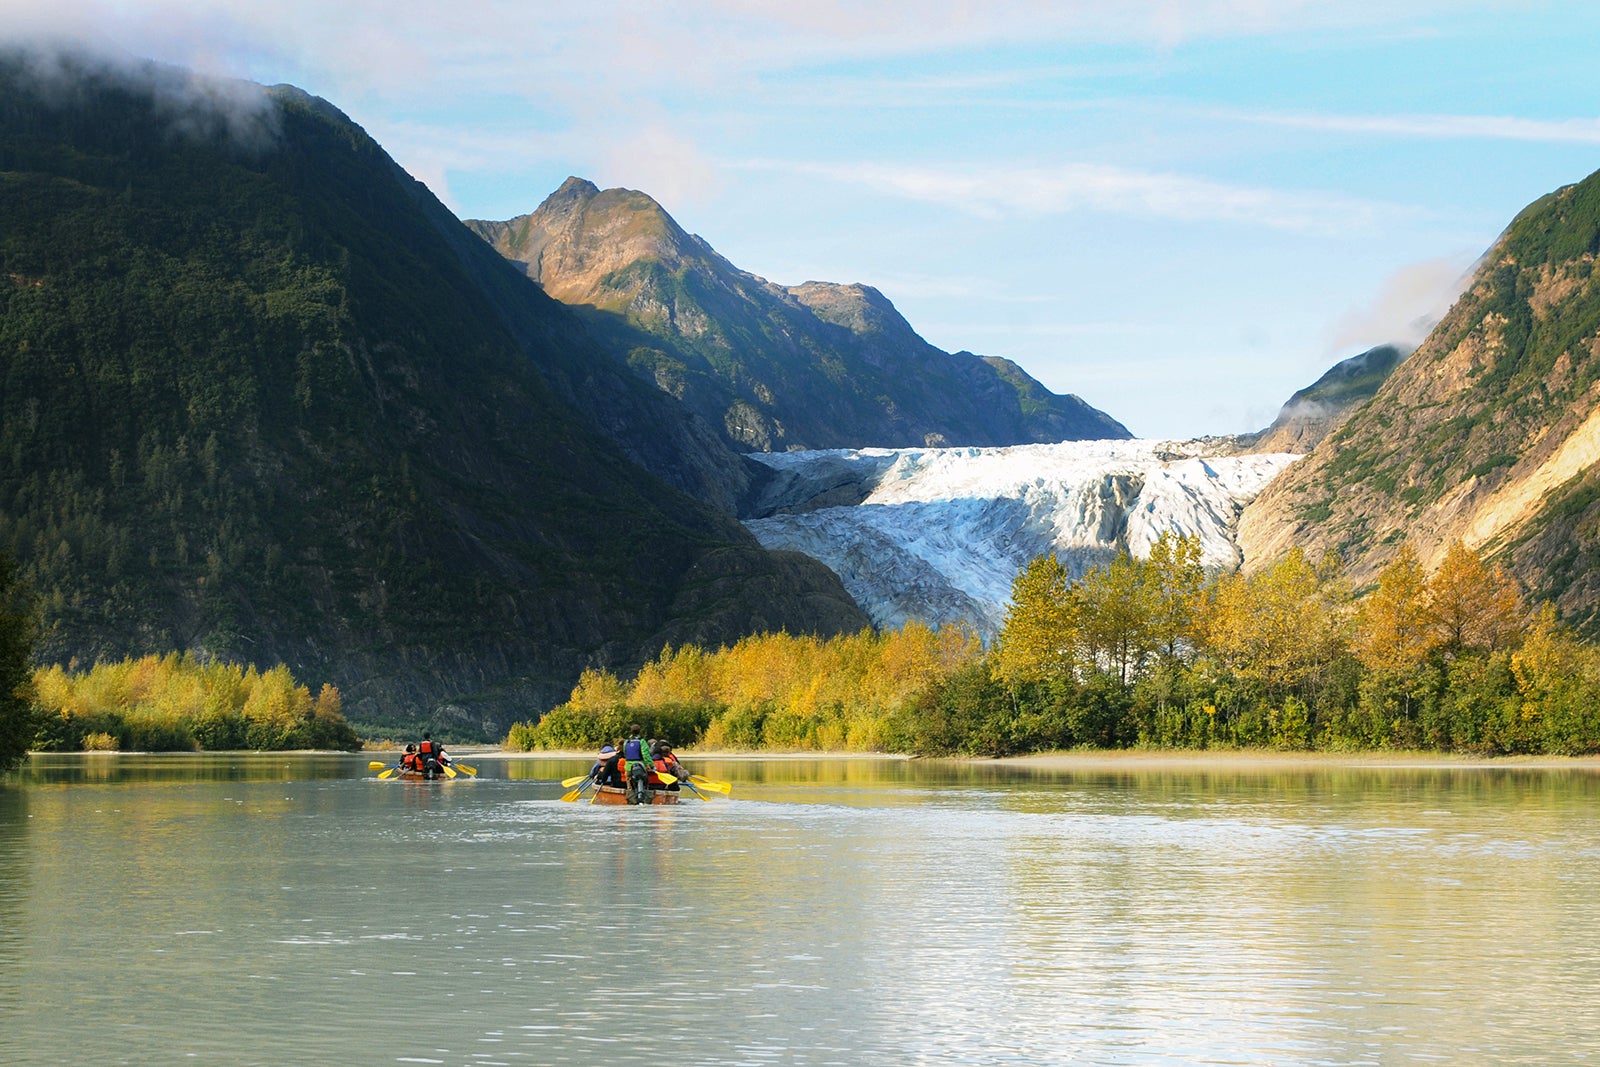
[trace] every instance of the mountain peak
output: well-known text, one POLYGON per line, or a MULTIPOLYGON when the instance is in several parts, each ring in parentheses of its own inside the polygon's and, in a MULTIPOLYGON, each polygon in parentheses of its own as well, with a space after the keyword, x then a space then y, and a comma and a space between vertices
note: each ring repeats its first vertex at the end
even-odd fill
POLYGON ((680 400, 737 449, 778 452, 798 448, 1002 444, 1090 437, 1127 437, 1124 427, 1073 397, 1058 397, 1013 366, 1004 374, 976 356, 943 352, 922 339, 883 293, 869 285, 809 281, 793 287, 772 283, 725 260, 707 241, 685 232, 655 200, 641 192, 623 189, 598 190, 580 179, 570 178, 533 213, 507 222, 467 224, 561 302, 581 306, 591 326, 638 376, 680 400))
POLYGON ((589 200, 599 194, 600 190, 594 183, 586 179, 575 176, 569 176, 556 191, 551 194, 541 207, 555 202, 589 200))
POLYGON ((528 276, 542 285, 550 295, 566 303, 608 306, 616 295, 608 291, 607 278, 641 260, 659 262, 668 270, 677 270, 684 261, 703 255, 703 244, 682 230, 659 203, 645 193, 619 188, 602 190, 589 180, 571 176, 532 213, 502 222, 470 221, 466 223, 507 258, 522 265, 528 276))

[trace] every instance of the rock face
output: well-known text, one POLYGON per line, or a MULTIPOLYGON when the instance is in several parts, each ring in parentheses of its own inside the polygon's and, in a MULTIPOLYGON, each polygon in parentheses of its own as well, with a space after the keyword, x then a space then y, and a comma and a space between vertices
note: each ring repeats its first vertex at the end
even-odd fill
POLYGON ((1341 426, 1357 408, 1370 399, 1407 354, 1395 345, 1382 345, 1341 361, 1310 386, 1296 392, 1284 406, 1271 425, 1258 433, 1239 436, 1238 441, 1241 450, 1249 452, 1287 452, 1308 453, 1322 440, 1341 426))
POLYGON ((1248 500, 1297 457, 1288 454, 1213 456, 1208 444, 1132 440, 964 449, 832 450, 755 456, 775 472, 754 502, 747 525, 766 546, 801 551, 827 564, 878 625, 896 627, 913 618, 933 624, 962 622, 991 638, 1001 625, 1015 575, 1032 558, 1047 551, 1056 554, 1076 577, 1124 549, 1143 557, 1163 530, 1199 536, 1207 568, 1232 570, 1240 561, 1232 536, 1238 514, 1248 500))
POLYGON ((167 67, 116 71, 66 58, 45 83, 21 57, 0 53, 0 541, 42 598, 44 659, 62 662, 177 650, 269 666, 282 661, 313 686, 337 684, 351 722, 376 733, 428 722, 457 736, 486 737, 562 698, 585 665, 630 669, 672 642, 721 643, 763 629, 840 633, 866 623, 834 576, 808 558, 768 553, 730 516, 672 487, 629 457, 661 461, 683 488, 735 498, 747 492, 750 468, 659 394, 619 368, 572 315, 497 256, 332 105, 287 87, 203 86, 167 67))
POLYGON ((587 181, 571 177, 532 214, 502 222, 468 221, 468 225, 557 299, 583 310, 587 322, 637 375, 680 400, 738 450, 755 451, 863 446, 989 445, 1081 439, 1126 439, 1126 428, 1076 397, 1054 395, 1010 361, 940 351, 922 340, 885 297, 870 286, 811 282, 786 288, 737 269, 699 237, 687 233, 649 196, 629 190, 600 190, 587 181))
POLYGON ((1431 566, 1456 539, 1507 564, 1536 599, 1553 599, 1567 616, 1593 632, 1600 599, 1600 438, 1600 297, 1594 267, 1600 243, 1600 175, 1536 201, 1517 218, 1485 257, 1468 289, 1429 337, 1347 421, 1247 507, 1239 530, 1247 567, 1274 559, 1293 545, 1340 554, 1357 583, 1370 580, 1405 541, 1431 566))

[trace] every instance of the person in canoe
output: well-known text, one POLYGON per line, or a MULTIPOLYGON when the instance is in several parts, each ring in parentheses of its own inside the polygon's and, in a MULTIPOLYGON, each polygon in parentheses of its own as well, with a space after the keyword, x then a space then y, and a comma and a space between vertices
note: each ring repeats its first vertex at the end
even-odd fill
POLYGON ((621 787, 623 783, 622 772, 620 768, 621 752, 617 746, 606 744, 601 748, 597 759, 590 772, 590 778, 598 786, 610 786, 621 787))
POLYGON ((626 765, 625 769, 628 804, 650 803, 649 778, 652 767, 649 743, 641 737, 642 729, 637 723, 630 726, 630 734, 622 746, 622 759, 626 765))
POLYGON ((413 743, 407 745, 404 753, 399 762, 400 772, 404 773, 408 771, 422 773, 424 768, 417 754, 417 745, 413 743))
POLYGON ((421 764, 425 777, 433 778, 444 774, 443 767, 449 764, 450 760, 446 755, 442 743, 433 740, 430 732, 425 732, 423 739, 416 747, 418 760, 421 764))
POLYGON ((680 790, 680 782, 688 777, 688 772, 679 764, 670 744, 664 740, 658 740, 653 748, 655 774, 651 776, 651 784, 653 788, 661 788, 660 774, 670 774, 678 780, 664 786, 669 791, 676 792, 680 790))

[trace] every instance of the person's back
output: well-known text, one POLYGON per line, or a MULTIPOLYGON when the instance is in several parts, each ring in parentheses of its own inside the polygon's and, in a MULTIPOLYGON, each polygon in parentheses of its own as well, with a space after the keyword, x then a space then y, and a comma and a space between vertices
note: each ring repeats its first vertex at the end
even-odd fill
POLYGON ((655 749, 656 756, 654 763, 657 778, 663 774, 671 775, 678 780, 664 786, 670 791, 677 792, 680 788, 679 782, 687 776, 678 761, 670 745, 663 740, 655 749))
POLYGON ((651 759, 648 743, 640 736, 642 731, 639 725, 635 724, 630 727, 630 735, 624 742, 622 749, 622 757, 626 764, 626 774, 628 789, 628 798, 630 803, 641 803, 649 801, 649 789, 648 780, 651 769, 651 759))
POLYGON ((417 746, 417 756, 424 773, 430 777, 435 777, 440 773, 444 761, 443 746, 431 738, 431 732, 425 732, 423 740, 417 746))

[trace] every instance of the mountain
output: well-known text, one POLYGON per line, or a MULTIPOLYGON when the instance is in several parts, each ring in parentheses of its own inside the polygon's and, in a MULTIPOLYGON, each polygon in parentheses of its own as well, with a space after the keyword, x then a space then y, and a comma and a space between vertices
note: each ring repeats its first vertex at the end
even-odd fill
POLYGON ((1294 393, 1270 425, 1258 433, 1242 435, 1237 439, 1240 448, 1247 452, 1308 452, 1325 437, 1339 428, 1350 415, 1370 398, 1408 354, 1394 345, 1381 345, 1339 362, 1311 385, 1294 393))
POLYGON ((1143 557, 1162 531, 1198 535, 1207 568, 1230 571, 1240 564, 1233 531, 1243 505, 1297 457, 1288 454, 1216 456, 1210 442, 1179 443, 1135 440, 1079 442, 987 448, 832 450, 764 454, 757 458, 775 470, 746 523, 766 546, 805 552, 828 564, 878 625, 897 627, 912 618, 932 624, 963 622, 988 639, 1000 630, 1016 573, 1039 553, 1054 552, 1075 577, 1124 550, 1143 557))
POLYGON ((532 214, 501 222, 470 221, 466 224, 557 299, 578 308, 606 345, 640 377, 677 398, 739 450, 755 452, 866 446, 990 445, 1130 437, 1125 427, 1077 398, 1053 394, 1008 360, 941 351, 923 340, 880 292, 870 286, 811 282, 786 288, 735 268, 700 237, 685 232, 650 196, 626 189, 600 190, 590 182, 571 177, 532 214))
POLYGON ((1522 211, 1486 255, 1468 288, 1426 340, 1345 423, 1248 506, 1239 529, 1247 567, 1270 560, 1294 545, 1340 553, 1357 583, 1371 580, 1403 542, 1410 542, 1425 565, 1433 565, 1456 539, 1506 564, 1536 600, 1549 599, 1590 634, 1600 632, 1600 387, 1600 290, 1594 267, 1600 248, 1600 178, 1600 173, 1548 195, 1522 211))
POLYGON ((200 80, 172 68, 0 52, 0 545, 12 550, 44 602, 44 660, 67 662, 175 649, 260 663, 286 662, 310 684, 335 683, 353 724, 376 731, 426 722, 458 736, 496 736, 508 722, 559 700, 586 664, 628 669, 669 643, 730 641, 755 630, 837 633, 866 623, 835 577, 806 557, 768 553, 726 513, 690 497, 744 494, 751 469, 665 397, 619 370, 572 315, 491 251, 333 106, 294 89, 200 80))

